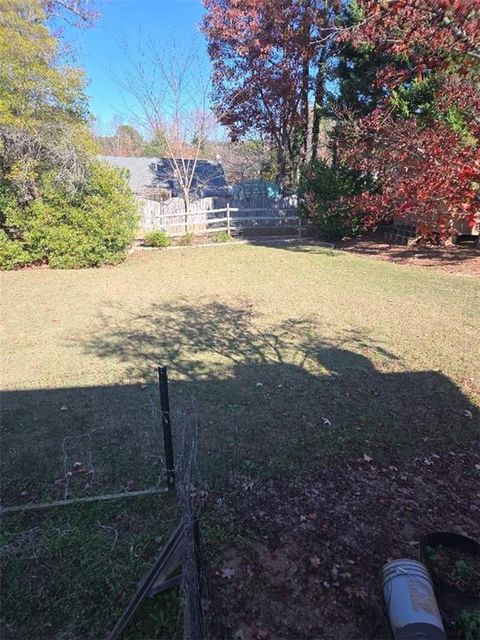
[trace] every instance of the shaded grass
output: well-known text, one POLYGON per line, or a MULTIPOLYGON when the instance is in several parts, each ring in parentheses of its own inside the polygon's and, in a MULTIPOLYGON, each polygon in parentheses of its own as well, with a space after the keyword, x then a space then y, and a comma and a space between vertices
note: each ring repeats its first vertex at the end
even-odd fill
MULTIPOLYGON (((1 545, 2 585, 2 614, 5 636, 17 639, 70 638, 99 638, 107 635, 131 597, 139 580, 152 563, 174 528, 178 514, 172 496, 161 496, 59 508, 50 511, 4 516, 2 524, 1 545)), ((170 591, 159 596, 142 607, 140 620, 134 620, 124 638, 167 639, 176 638, 180 620, 178 591, 170 591)))
MULTIPOLYGON (((292 472, 296 475, 332 461, 367 455, 391 463, 440 452, 478 447, 480 283, 476 280, 370 261, 337 252, 299 244, 285 248, 238 245, 218 248, 139 253, 114 269, 58 272, 39 270, 2 274, 3 298, 3 484, 5 504, 144 488, 163 482, 163 449, 155 381, 156 365, 169 365, 174 423, 193 410, 192 397, 201 419, 200 450, 203 477, 208 483, 235 474, 249 486, 250 479, 292 472)), ((136 520, 134 502, 60 510, 44 515, 8 517, 2 549, 8 548, 23 531, 36 530, 42 561, 7 555, 7 579, 3 581, 14 638, 29 637, 32 614, 41 616, 43 638, 54 638, 62 629, 83 638, 86 618, 99 637, 117 614, 158 547, 155 538, 165 524, 150 497, 136 520), (37 598, 29 589, 30 578, 44 565, 54 567, 46 572, 37 598), (117 546, 111 552, 111 533, 97 523, 119 530, 117 546), (70 575, 77 575, 78 588, 65 596, 70 575), (87 599, 103 605, 84 616, 87 599), (131 557, 130 544, 141 551, 139 557, 131 557)), ((177 624, 173 594, 144 608, 131 637, 162 637, 164 623, 177 624)), ((211 535, 216 539, 226 535, 221 524, 211 535)))
POLYGON ((69 484, 68 495, 145 488, 163 480, 162 440, 157 409, 155 374, 157 364, 169 365, 173 407, 189 413, 193 395, 202 418, 202 449, 207 475, 221 475, 231 470, 273 473, 302 465, 314 464, 344 451, 360 456, 366 444, 370 453, 387 457, 423 455, 436 446, 447 448, 475 438, 479 392, 479 354, 480 288, 477 280, 370 261, 310 245, 292 244, 283 248, 241 245, 217 248, 140 253, 118 268, 72 272, 33 271, 4 274, 5 308, 4 432, 4 494, 6 500, 60 498, 66 491, 62 479, 77 461, 94 473, 69 484))

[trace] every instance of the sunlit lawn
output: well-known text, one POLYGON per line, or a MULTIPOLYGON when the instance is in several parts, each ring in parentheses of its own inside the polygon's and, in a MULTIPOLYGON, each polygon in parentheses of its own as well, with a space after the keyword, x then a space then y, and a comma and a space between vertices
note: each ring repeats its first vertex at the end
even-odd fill
MULTIPOLYGON (((480 280, 380 262, 310 246, 282 244, 278 246, 230 246, 137 252, 119 267, 80 271, 36 270, 2 273, 3 505, 150 487, 163 482, 162 437, 159 425, 155 377, 158 363, 169 366, 174 424, 185 414, 197 413, 200 420, 200 467, 205 483, 220 483, 233 473, 255 478, 287 472, 298 474, 334 459, 363 456, 392 461, 473 446, 478 435, 480 392, 480 284, 480 280), (83 470, 66 483, 66 473, 83 470)), ((37 638, 54 638, 61 631, 73 638, 99 637, 98 633, 112 618, 100 613, 89 635, 82 621, 82 601, 111 583, 122 584, 116 606, 126 603, 137 578, 155 555, 155 540, 162 515, 152 518, 148 501, 130 509, 147 510, 144 529, 138 533, 125 515, 125 503, 107 507, 86 507, 84 520, 70 509, 40 516, 5 516, 2 559, 10 577, 2 586, 16 606, 3 609, 4 623, 12 638, 31 638, 31 614, 42 629, 37 638), (62 562, 79 587, 69 592, 53 612, 47 605, 62 562), (75 568, 86 552, 78 549, 86 529, 92 537, 91 553, 96 554, 93 571, 75 568), (11 553, 25 534, 31 542, 33 558, 11 553), (65 554, 61 564, 51 561, 58 544, 65 554), (128 549, 141 548, 137 560, 128 549), (113 550, 110 536, 119 533, 113 550)), ((149 625, 135 637, 152 637, 149 625)))

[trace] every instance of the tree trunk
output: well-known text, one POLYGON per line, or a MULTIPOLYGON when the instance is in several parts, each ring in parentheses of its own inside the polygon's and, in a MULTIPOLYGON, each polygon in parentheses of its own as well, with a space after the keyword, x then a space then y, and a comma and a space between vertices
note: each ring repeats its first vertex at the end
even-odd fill
POLYGON ((338 162, 338 123, 336 123, 334 127, 330 133, 331 140, 332 158, 332 167, 336 169, 338 162))
POLYGON ((188 189, 183 188, 183 196, 185 212, 184 223, 184 227, 185 233, 188 233, 188 223, 189 207, 190 201, 188 189))
POLYGON ((320 124, 322 115, 321 110, 323 105, 324 91, 324 81, 323 64, 325 57, 325 48, 324 48, 319 58, 318 67, 315 85, 315 93, 313 111, 311 158, 312 162, 317 159, 320 128, 320 124))
POLYGON ((309 61, 307 60, 303 63, 302 80, 302 95, 301 99, 303 118, 304 121, 302 131, 303 138, 302 143, 302 163, 306 161, 308 152, 308 146, 310 126, 309 101, 308 99, 309 87, 309 73, 310 75, 309 61))
POLYGON ((277 156, 278 172, 277 177, 280 185, 283 189, 286 179, 287 173, 287 163, 285 150, 284 146, 279 144, 277 148, 277 156))

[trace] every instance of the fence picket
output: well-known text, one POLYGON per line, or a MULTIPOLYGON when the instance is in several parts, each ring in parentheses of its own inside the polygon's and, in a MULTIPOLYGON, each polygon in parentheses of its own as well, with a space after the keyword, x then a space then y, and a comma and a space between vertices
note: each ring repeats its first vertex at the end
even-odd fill
POLYGON ((298 209, 289 201, 271 203, 271 206, 265 206, 265 201, 260 202, 258 207, 253 206, 254 202, 248 200, 248 206, 238 206, 232 207, 229 202, 225 202, 225 207, 216 206, 220 203, 218 198, 206 198, 190 203, 188 211, 185 210, 184 201, 180 198, 174 198, 165 202, 159 202, 142 198, 138 198, 141 205, 141 228, 142 232, 156 229, 165 231, 168 235, 179 236, 189 232, 194 232, 199 234, 216 232, 225 230, 230 235, 235 231, 240 231, 255 228, 274 228, 290 226, 296 229, 300 238, 304 220, 298 216, 298 209), (226 223, 223 227, 216 226, 226 223), (223 214, 222 218, 217 216, 223 214))

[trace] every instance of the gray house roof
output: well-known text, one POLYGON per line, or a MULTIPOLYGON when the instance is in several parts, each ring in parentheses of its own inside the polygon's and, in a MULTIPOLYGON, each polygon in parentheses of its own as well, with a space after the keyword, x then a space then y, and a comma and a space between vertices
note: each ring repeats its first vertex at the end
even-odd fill
POLYGON ((155 174, 152 168, 158 160, 154 158, 125 157, 107 156, 100 156, 100 159, 110 165, 115 167, 128 170, 130 187, 134 193, 140 193, 144 190, 152 187, 155 174))
MULTIPOLYGON (((100 156, 100 159, 112 166, 129 170, 129 183, 133 192, 138 194, 154 188, 164 188, 176 195, 179 190, 179 185, 174 174, 171 161, 166 158, 100 156)), ((192 190, 201 190, 204 195, 223 195, 219 192, 228 189, 222 165, 206 160, 198 160, 195 168, 195 172, 192 184, 192 190)), ((186 160, 185 163, 193 163, 193 160, 186 160)))

